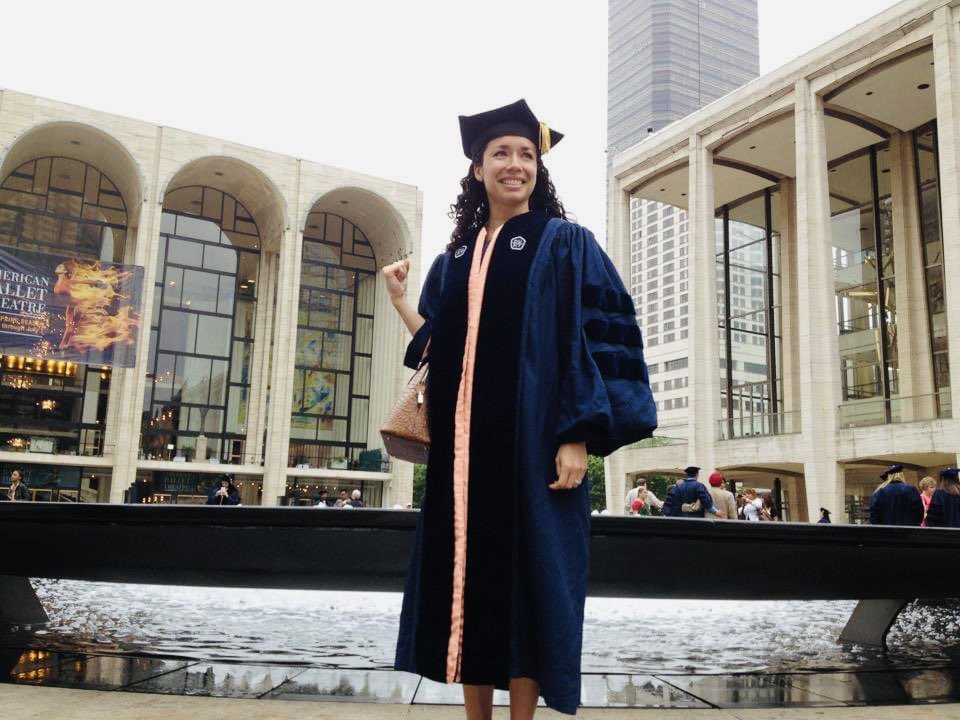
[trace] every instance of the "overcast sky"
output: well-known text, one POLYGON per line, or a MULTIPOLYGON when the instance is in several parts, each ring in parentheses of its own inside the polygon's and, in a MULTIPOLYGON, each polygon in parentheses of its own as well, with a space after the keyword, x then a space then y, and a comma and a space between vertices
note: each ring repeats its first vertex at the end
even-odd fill
MULTIPOLYGON (((607 7, 601 0, 511 0, 408 2, 388 0, 229 2, 167 0, 149 3, 46 0, 4 4, 4 61, 0 66, 0 86, 238 142, 415 185, 424 192, 423 254, 432 257, 446 242, 452 227, 446 214, 468 165, 460 150, 457 115, 475 113, 525 97, 537 115, 568 136, 546 159, 562 200, 579 221, 601 235, 605 221, 607 7)), ((896 3, 889 0, 759 0, 761 73, 769 72, 896 3)))

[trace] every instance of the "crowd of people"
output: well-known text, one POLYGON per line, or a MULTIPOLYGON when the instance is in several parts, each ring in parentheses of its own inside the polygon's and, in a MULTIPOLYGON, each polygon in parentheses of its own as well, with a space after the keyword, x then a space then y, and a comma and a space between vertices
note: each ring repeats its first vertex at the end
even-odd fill
POLYGON ((320 489, 319 498, 314 507, 321 508, 336 508, 345 509, 360 508, 364 507, 361 490, 357 489, 348 494, 347 490, 341 489, 336 498, 331 498, 329 492, 326 488, 320 489))
MULTIPOLYGON (((718 519, 756 521, 780 521, 781 514, 770 493, 760 493, 750 486, 737 493, 725 488, 726 480, 719 471, 709 475, 709 486, 699 481, 699 467, 691 466, 685 469, 685 476, 670 487, 663 502, 648 486, 646 478, 640 477, 625 497, 624 508, 627 515, 641 516, 657 514, 676 517, 711 517, 718 519)), ((950 468, 939 471, 939 482, 930 476, 923 477, 916 487, 906 482, 903 465, 889 466, 880 476, 882 482, 870 499, 870 524, 931 527, 960 527, 960 469, 950 468)), ((831 511, 821 506, 818 524, 831 524, 831 511)))
POLYGON ((906 482, 903 465, 896 464, 891 466, 880 475, 882 482, 872 496, 870 504, 870 524, 931 527, 960 527, 960 470, 953 468, 942 469, 939 474, 939 482, 928 476, 921 479, 916 487, 906 482))
POLYGON ((685 475, 670 487, 663 502, 648 487, 646 478, 638 478, 635 486, 626 495, 624 509, 627 514, 639 516, 657 514, 676 517, 703 517, 710 516, 716 519, 755 521, 777 521, 781 519, 779 510, 770 493, 760 494, 755 488, 749 487, 737 493, 725 488, 726 480, 720 471, 709 475, 708 486, 699 481, 700 468, 691 465, 685 469, 685 475))

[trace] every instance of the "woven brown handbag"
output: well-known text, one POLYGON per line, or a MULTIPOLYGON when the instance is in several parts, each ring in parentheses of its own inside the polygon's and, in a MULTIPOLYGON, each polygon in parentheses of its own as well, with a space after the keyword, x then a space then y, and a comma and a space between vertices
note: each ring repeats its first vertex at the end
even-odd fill
POLYGON ((392 457, 414 463, 425 464, 429 455, 430 441, 427 410, 427 386, 428 364, 423 362, 403 389, 397 402, 381 428, 381 434, 387 453, 392 457))

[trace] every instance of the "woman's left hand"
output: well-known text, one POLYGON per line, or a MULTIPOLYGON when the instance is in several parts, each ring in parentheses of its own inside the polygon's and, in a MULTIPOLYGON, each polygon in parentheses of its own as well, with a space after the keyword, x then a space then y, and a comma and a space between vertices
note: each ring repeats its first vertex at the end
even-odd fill
POLYGON ((567 443, 560 446, 555 459, 556 464, 557 480, 548 486, 552 490, 564 490, 577 488, 582 482, 588 470, 586 445, 583 441, 579 443, 567 443))

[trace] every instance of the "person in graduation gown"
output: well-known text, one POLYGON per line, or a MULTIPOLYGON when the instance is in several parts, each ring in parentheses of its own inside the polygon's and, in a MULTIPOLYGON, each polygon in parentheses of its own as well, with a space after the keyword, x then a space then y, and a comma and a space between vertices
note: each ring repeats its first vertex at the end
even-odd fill
POLYGON ((960 527, 960 476, 960 471, 956 468, 950 468, 940 471, 941 487, 935 491, 931 500, 925 524, 929 527, 960 527))
POLYGON ((898 464, 890 467, 880 475, 884 481, 871 497, 870 508, 870 524, 919 526, 923 520, 924 514, 923 504, 918 489, 904 481, 903 466, 898 464))
POLYGON ((695 466, 685 468, 685 479, 681 482, 674 484, 668 491, 662 510, 663 516, 682 517, 695 517, 704 518, 707 512, 717 517, 719 513, 708 490, 698 479, 700 468, 695 466))
POLYGON ((539 694, 549 707, 573 715, 579 703, 582 630, 590 538, 590 504, 586 476, 588 452, 601 456, 652 434, 657 422, 633 304, 615 269, 588 230, 568 221, 541 157, 563 137, 540 122, 523 101, 460 120, 463 149, 471 164, 451 213, 456 225, 447 249, 431 264, 416 311, 404 298, 409 261, 400 261, 382 269, 391 300, 413 336, 404 361, 411 368, 428 355, 430 448, 425 491, 402 608, 395 667, 442 682, 461 682, 468 718, 491 718, 493 687, 510 690, 512 718, 533 717, 539 694))

